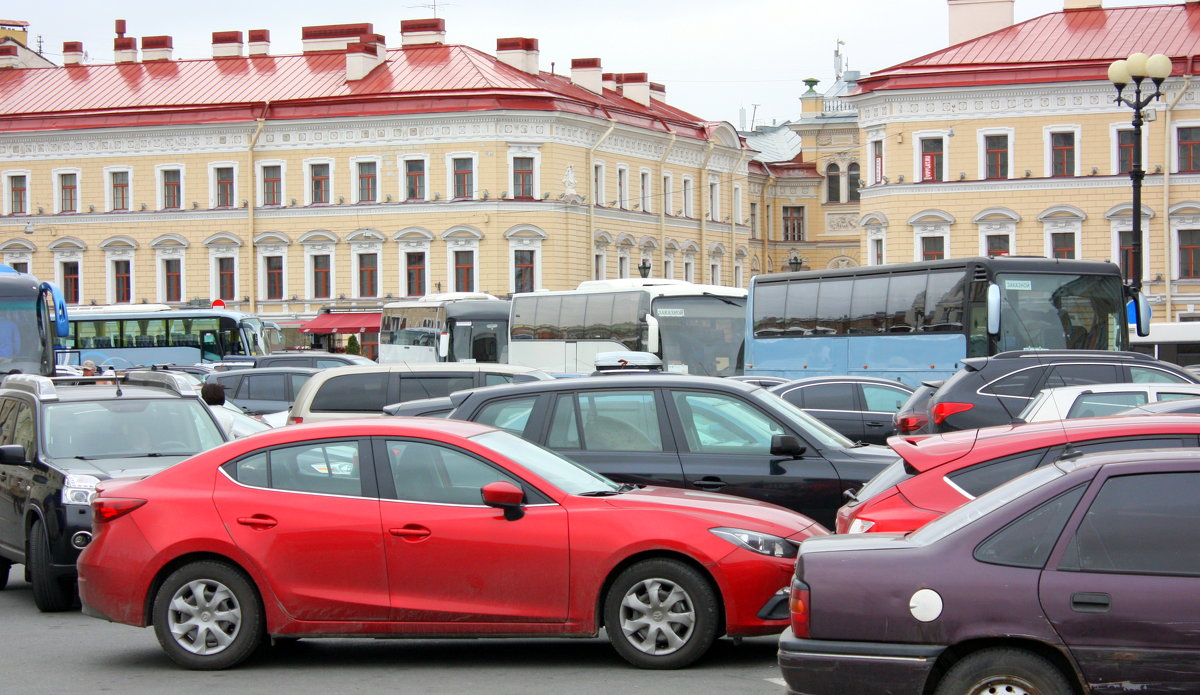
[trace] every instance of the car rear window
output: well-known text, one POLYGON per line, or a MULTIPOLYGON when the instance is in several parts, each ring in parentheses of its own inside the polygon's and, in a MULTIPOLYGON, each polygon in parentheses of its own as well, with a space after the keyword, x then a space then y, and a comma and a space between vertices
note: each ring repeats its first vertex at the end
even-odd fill
POLYGON ((1045 454, 1045 448, 1034 451, 973 465, 948 474, 946 478, 970 497, 976 497, 1038 466, 1045 454))
POLYGON ((884 468, 866 483, 855 495, 855 501, 864 502, 913 477, 917 473, 903 459, 899 459, 884 468))
POLYGON ((313 399, 310 409, 314 412, 370 412, 381 411, 386 403, 386 388, 387 380, 384 374, 377 373, 353 374, 333 377, 321 384, 313 399))

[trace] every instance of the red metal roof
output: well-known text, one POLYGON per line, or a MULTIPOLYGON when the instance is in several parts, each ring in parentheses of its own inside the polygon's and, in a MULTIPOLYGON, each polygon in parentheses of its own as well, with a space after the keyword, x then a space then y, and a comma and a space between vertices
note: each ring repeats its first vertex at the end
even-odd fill
POLYGON ((1200 3, 1060 11, 1035 18, 876 72, 860 80, 856 95, 882 89, 911 89, 1107 79, 1107 67, 1111 62, 1136 52, 1163 53, 1173 58, 1176 73, 1200 65, 1200 3))
POLYGON ((378 333, 380 329, 381 312, 344 312, 340 313, 326 313, 320 314, 300 327, 299 332, 315 334, 339 334, 378 333))
POLYGON ((261 116, 268 101, 267 119, 309 118, 512 109, 571 112, 698 139, 706 138, 706 125, 694 116, 657 100, 645 107, 608 89, 600 96, 572 84, 569 77, 543 72, 536 76, 511 67, 476 49, 459 45, 421 45, 387 50, 385 61, 361 80, 347 82, 344 51, 312 52, 300 55, 240 57, 2 70, 0 74, 0 131, 176 124, 250 120, 261 116))

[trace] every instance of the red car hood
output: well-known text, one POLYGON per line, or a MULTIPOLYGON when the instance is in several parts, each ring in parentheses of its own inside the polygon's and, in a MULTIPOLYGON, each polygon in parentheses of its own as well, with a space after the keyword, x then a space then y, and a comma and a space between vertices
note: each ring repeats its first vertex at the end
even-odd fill
POLYGON ((782 537, 789 537, 807 530, 810 535, 823 535, 829 533, 825 528, 808 517, 783 507, 751 499, 716 493, 665 487, 649 486, 605 499, 611 506, 623 508, 643 507, 669 508, 709 518, 714 526, 728 526, 773 533, 782 537))

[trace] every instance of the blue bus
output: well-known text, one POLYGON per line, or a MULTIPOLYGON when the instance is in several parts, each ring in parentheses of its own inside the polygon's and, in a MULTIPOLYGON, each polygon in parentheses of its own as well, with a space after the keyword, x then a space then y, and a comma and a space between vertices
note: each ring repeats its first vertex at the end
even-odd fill
POLYGON ((78 364, 91 359, 99 366, 120 369, 134 366, 158 364, 191 364, 223 361, 269 354, 271 350, 269 331, 277 328, 275 324, 263 321, 255 315, 227 309, 176 309, 168 305, 146 304, 74 308, 69 317, 70 329, 59 336, 59 363, 78 364))
MULTIPOLYGON (((922 381, 945 378, 957 371, 964 357, 986 356, 1013 349, 1082 349, 1123 350, 1128 348, 1126 301, 1131 298, 1117 264, 1090 261, 1009 256, 968 258, 755 276, 751 284, 747 309, 745 374, 796 377, 832 375, 866 375, 899 380, 915 387, 922 381)), ((1145 334, 1149 313, 1140 294, 1135 301, 1140 332, 1145 334)))
POLYGON ((54 334, 67 331, 67 312, 62 293, 53 283, 40 282, 34 277, 6 265, 0 265, 0 374, 16 371, 23 373, 53 376, 55 372, 54 334))

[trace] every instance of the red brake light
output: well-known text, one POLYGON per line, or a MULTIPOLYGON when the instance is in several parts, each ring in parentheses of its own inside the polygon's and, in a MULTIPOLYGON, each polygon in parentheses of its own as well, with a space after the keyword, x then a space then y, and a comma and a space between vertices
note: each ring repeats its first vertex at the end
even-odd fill
POLYGON ((949 416, 972 409, 975 405, 972 403, 948 402, 943 402, 934 405, 931 410, 932 421, 936 424, 940 424, 949 416))
POLYGON ((898 432, 902 434, 912 433, 920 429, 925 425, 927 418, 922 415, 907 415, 898 417, 895 422, 898 432))
POLYGON ((147 500, 139 499, 129 499, 96 497, 92 503, 92 515, 94 523, 102 523, 111 521, 131 512, 145 504, 147 500))
POLYGON ((288 416, 288 424, 300 424, 303 422, 303 418, 298 416, 288 416))
POLYGON ((789 603, 789 610, 791 618, 791 626, 794 636, 802 638, 810 638, 810 588, 806 583, 797 578, 793 578, 790 588, 789 603))

